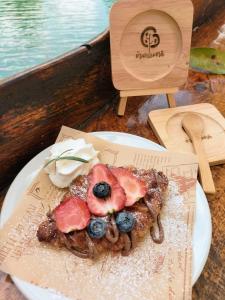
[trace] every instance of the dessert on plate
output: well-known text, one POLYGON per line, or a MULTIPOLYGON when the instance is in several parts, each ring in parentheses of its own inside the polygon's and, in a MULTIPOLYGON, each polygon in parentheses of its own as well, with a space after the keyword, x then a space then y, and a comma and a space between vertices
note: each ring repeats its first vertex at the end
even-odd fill
MULTIPOLYGON (((37 236, 39 241, 51 244, 55 247, 67 249, 77 256, 84 258, 89 258, 93 259, 97 257, 102 253, 107 251, 116 252, 121 252, 122 255, 128 255, 132 248, 136 247, 139 241, 144 238, 149 231, 154 242, 159 243, 163 243, 164 235, 162 225, 160 219, 160 213, 164 203, 165 195, 168 185, 168 179, 164 174, 153 169, 148 170, 140 169, 133 167, 117 167, 111 166, 98 162, 95 154, 93 163, 84 155, 79 156, 79 161, 75 160, 75 156, 68 155, 68 151, 61 148, 62 153, 54 158, 50 157, 47 166, 47 171, 50 175, 49 168, 49 164, 66 163, 63 166, 65 174, 65 169, 69 170, 76 174, 72 181, 64 178, 63 182, 68 184, 68 188, 63 197, 59 205, 52 210, 48 212, 46 220, 41 223, 37 231, 37 236), (78 175, 74 168, 74 162, 80 166, 85 163, 90 165, 90 169, 78 175), (155 227, 158 227, 158 235, 155 231, 155 227), (70 165, 72 160, 73 167, 70 165), (71 161, 70 157, 74 157, 71 161)), ((52 167, 57 174, 57 165, 52 167)), ((62 168, 61 164, 58 169, 62 168)))

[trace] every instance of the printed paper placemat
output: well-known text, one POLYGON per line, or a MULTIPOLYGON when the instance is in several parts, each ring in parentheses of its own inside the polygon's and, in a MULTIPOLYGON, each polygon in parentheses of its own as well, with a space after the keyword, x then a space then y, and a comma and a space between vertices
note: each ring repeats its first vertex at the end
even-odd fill
POLYGON ((169 179, 169 192, 161 215, 165 233, 165 241, 160 245, 154 244, 149 235, 126 257, 109 253, 102 256, 97 260, 84 260, 73 255, 65 250, 59 250, 39 242, 36 237, 36 233, 38 226, 46 217, 49 207, 53 209, 60 201, 66 190, 61 190, 52 185, 47 174, 42 169, 23 196, 10 219, 0 231, 0 270, 42 287, 55 290, 72 299, 79 300, 109 299, 138 300, 191 299, 192 277, 192 234, 195 205, 195 198, 197 167, 197 161, 195 155, 170 152, 159 152, 119 145, 100 139, 88 134, 63 126, 56 141, 60 141, 70 138, 83 138, 94 145, 95 149, 100 151, 100 162, 118 166, 132 165, 139 168, 154 168, 165 173, 169 179))

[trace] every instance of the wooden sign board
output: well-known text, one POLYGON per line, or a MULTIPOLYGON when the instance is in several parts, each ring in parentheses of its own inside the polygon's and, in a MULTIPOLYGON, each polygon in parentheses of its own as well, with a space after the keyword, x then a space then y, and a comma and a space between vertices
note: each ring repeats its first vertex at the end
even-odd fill
POLYGON ((158 90, 178 87, 186 81, 188 71, 192 29, 193 15, 193 6, 190 0, 126 0, 121 0, 114 4, 111 10, 110 17, 110 35, 111 49, 112 77, 114 85, 119 91, 140 90, 147 90, 152 89, 158 90))

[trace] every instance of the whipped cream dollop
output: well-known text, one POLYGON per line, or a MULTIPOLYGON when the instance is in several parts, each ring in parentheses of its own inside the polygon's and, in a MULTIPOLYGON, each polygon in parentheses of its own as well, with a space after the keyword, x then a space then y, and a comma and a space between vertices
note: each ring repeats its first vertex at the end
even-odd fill
POLYGON ((64 188, 69 186, 72 181, 79 175, 88 175, 89 171, 95 164, 99 162, 98 155, 99 152, 95 150, 92 144, 88 144, 83 138, 75 139, 68 139, 62 142, 57 143, 52 146, 50 152, 50 156, 47 158, 46 163, 45 171, 49 174, 49 177, 53 184, 60 188, 64 188), (88 163, 85 163, 74 160, 67 159, 53 160, 58 158, 60 155, 60 158, 67 157, 78 157, 88 161, 88 163), (54 160, 51 162, 49 161, 54 160))

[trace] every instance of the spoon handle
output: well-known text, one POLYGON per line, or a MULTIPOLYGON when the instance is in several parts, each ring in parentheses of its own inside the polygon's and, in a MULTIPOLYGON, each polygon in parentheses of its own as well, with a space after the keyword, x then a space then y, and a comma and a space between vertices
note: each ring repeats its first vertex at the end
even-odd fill
POLYGON ((199 165, 199 169, 200 177, 202 185, 204 191, 209 194, 213 194, 216 192, 215 189, 214 181, 213 180, 212 175, 207 157, 205 153, 204 147, 203 147, 201 139, 195 138, 191 140, 192 141, 195 151, 198 157, 199 165))

